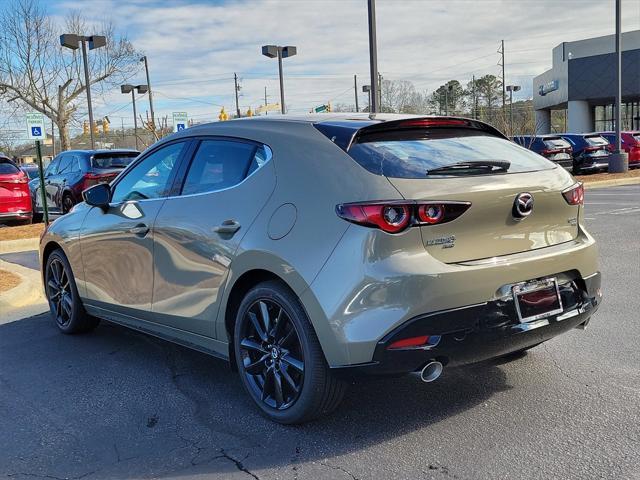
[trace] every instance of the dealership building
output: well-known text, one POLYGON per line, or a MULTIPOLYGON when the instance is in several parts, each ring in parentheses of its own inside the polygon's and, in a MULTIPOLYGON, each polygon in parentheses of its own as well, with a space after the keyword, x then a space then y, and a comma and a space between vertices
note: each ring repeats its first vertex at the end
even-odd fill
MULTIPOLYGON (((610 35, 571 42, 564 42, 553 49, 551 69, 536 77, 533 82, 533 103, 536 114, 536 130, 538 134, 564 130, 576 133, 611 130, 615 128, 615 116, 613 107, 616 93, 616 70, 615 35, 610 35), (551 125, 551 110, 566 110, 566 126, 551 125)), ((640 130, 640 30, 622 33, 622 130, 640 130)))

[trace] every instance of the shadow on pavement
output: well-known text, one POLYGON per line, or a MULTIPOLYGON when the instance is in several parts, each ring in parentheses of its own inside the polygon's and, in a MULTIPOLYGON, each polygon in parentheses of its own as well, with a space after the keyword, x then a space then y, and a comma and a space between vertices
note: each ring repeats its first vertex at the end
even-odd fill
POLYGON ((507 389, 504 374, 495 363, 447 370, 438 382, 426 385, 410 377, 372 380, 354 384, 337 412, 314 423, 292 427, 277 425, 262 417, 245 394, 238 378, 223 361, 104 322, 90 335, 67 336, 59 333, 47 315, 40 315, 0 326, 0 440, 0 474, 21 477, 40 475, 63 478, 104 478, 173 477, 198 473, 227 477, 233 474, 254 475, 251 470, 275 468, 295 470, 301 462, 325 461, 426 428, 442 420, 483 403, 495 393, 507 389))

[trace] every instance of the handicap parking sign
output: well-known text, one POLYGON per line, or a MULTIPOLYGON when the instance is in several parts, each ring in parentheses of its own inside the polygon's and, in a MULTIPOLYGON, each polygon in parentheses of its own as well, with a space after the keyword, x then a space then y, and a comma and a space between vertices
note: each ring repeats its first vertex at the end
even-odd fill
POLYGON ((173 126, 174 124, 173 132, 178 132, 186 129, 188 125, 188 116, 187 112, 172 112, 173 120, 173 126))
POLYGON ((39 113, 27 113, 26 116, 27 131, 29 139, 36 140, 41 140, 45 139, 45 131, 44 118, 43 114, 39 113))
POLYGON ((180 131, 185 129, 185 124, 182 123, 178 123, 177 126, 177 131, 180 131))

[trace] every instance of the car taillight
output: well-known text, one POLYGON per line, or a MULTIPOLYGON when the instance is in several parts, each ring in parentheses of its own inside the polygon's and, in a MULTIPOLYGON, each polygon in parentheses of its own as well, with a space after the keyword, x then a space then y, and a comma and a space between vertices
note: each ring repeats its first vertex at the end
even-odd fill
POLYGON ((113 175, 104 175, 92 173, 86 173, 83 178, 83 191, 90 187, 99 183, 107 183, 113 179, 113 175))
POLYGON ((419 119, 407 120, 399 123, 398 126, 403 127, 446 127, 465 126, 469 126, 470 123, 466 120, 445 118, 441 119, 434 118, 436 119, 419 119))
POLYGON ((568 204, 573 205, 584 205, 584 187, 582 183, 579 183, 562 192, 563 195, 568 204))
POLYGON ((388 233, 398 233, 411 226, 424 225, 431 225, 449 222, 460 216, 472 205, 467 202, 402 202, 392 201, 390 202, 375 202, 340 204, 335 208, 338 216, 350 222, 374 228, 378 228, 388 233))
POLYGON ((606 146, 588 146, 583 149, 584 152, 588 153, 597 151, 602 149, 606 146))
POLYGON ((441 335, 423 335, 403 339, 395 341, 386 347, 389 350, 420 349, 429 349, 437 346, 441 339, 441 335))

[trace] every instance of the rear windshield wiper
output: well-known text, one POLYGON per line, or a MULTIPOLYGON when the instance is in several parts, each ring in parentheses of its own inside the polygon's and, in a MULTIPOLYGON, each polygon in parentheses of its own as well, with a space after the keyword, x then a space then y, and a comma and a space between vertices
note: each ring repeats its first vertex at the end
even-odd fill
POLYGON ((461 172, 471 170, 485 170, 490 172, 497 171, 507 171, 511 164, 509 161, 503 160, 485 160, 481 161, 467 161, 459 162, 431 169, 426 172, 426 175, 429 175, 443 173, 443 174, 461 172))

